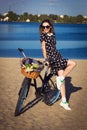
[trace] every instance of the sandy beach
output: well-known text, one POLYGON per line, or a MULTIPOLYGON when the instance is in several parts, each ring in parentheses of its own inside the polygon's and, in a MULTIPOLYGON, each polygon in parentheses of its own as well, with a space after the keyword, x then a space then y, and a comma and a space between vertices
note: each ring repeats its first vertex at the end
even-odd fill
MULTIPOLYGON (((75 60, 77 63, 77 67, 70 73, 66 79, 66 84, 67 94, 69 101, 70 105, 72 109, 71 111, 67 111, 62 108, 59 106, 60 100, 59 100, 52 106, 48 106, 42 102, 41 101, 39 102, 31 108, 29 109, 19 116, 15 117, 14 114, 17 101, 18 97, 18 92, 20 88, 22 82, 24 78, 25 77, 21 74, 20 67, 20 59, 18 58, 0 58, 0 130, 86 130, 87 128, 87 60, 75 60)), ((34 88, 32 88, 31 94, 34 94, 34 88)), ((44 73, 44 69, 41 73, 42 76, 44 73)), ((38 79, 38 84, 40 84, 40 82, 38 79)))

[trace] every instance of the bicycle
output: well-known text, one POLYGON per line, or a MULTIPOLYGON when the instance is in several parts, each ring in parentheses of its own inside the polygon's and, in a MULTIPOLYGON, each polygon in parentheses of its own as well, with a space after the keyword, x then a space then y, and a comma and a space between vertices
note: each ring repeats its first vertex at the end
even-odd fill
POLYGON ((21 114, 33 106, 37 103, 42 100, 45 104, 50 106, 54 104, 59 98, 60 100, 60 90, 57 89, 56 81, 55 83, 53 80, 53 76, 49 71, 49 67, 46 65, 44 77, 42 78, 41 74, 40 73, 44 68, 44 64, 40 61, 27 57, 29 58, 27 58, 23 50, 24 49, 18 48, 18 51, 22 53, 24 57, 21 63, 21 71, 22 73, 25 77, 23 81, 20 89, 18 95, 19 95, 18 100, 16 106, 15 112, 15 116, 17 116, 21 114), (24 63, 31 63, 33 62, 37 64, 41 65, 41 68, 35 72, 34 73, 34 69, 33 71, 29 73, 25 72, 25 70, 23 66, 26 64, 24 63), (33 94, 31 94, 30 90, 31 86, 34 86, 35 90, 35 95, 34 93, 35 99, 33 96, 32 98, 33 94), (37 83, 37 78, 39 78, 40 79, 42 84, 41 87, 36 87, 38 86, 37 83), (25 99, 28 97, 28 95, 30 100, 29 100, 27 104, 25 99), (33 84, 32 82, 33 80, 33 84), (24 102, 25 100, 25 104, 24 102))

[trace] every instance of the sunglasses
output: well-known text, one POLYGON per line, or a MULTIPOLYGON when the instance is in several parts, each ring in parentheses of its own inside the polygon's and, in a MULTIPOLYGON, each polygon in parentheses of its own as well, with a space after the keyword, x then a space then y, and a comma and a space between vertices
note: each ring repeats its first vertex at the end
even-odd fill
POLYGON ((46 26, 42 26, 43 29, 46 29, 44 28, 48 29, 51 27, 48 25, 46 26))

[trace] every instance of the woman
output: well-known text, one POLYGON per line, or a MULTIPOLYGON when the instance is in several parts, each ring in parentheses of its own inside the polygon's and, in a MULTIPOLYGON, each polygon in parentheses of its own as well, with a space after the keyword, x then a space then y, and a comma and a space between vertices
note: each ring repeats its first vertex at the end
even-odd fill
POLYGON ((54 28, 52 24, 49 20, 46 20, 42 21, 42 22, 39 28, 40 34, 40 40, 42 44, 42 49, 43 55, 48 64, 50 65, 51 69, 51 73, 57 75, 56 79, 57 83, 57 88, 60 89, 61 93, 62 101, 60 103, 60 107, 61 105, 64 109, 68 110, 72 110, 71 109, 66 99, 65 84, 65 78, 71 71, 76 65, 76 63, 74 61, 65 59, 61 56, 60 52, 56 49, 56 41, 55 37, 54 28))

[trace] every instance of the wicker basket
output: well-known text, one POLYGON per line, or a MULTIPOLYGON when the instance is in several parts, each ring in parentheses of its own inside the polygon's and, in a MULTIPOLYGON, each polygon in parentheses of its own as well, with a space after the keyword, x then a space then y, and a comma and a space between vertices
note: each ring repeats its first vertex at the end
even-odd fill
POLYGON ((21 72, 24 76, 28 78, 35 79, 39 76, 40 72, 43 70, 44 66, 43 65, 41 61, 40 63, 40 61, 29 58, 24 58, 22 61, 21 72), (26 69, 22 66, 25 65, 27 63, 31 64, 33 63, 31 62, 36 63, 41 67, 38 69, 36 69, 30 72, 26 72, 26 69))

